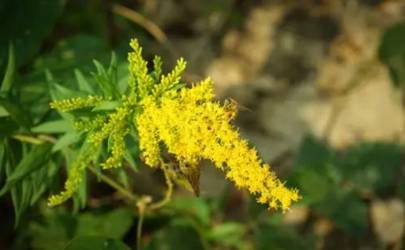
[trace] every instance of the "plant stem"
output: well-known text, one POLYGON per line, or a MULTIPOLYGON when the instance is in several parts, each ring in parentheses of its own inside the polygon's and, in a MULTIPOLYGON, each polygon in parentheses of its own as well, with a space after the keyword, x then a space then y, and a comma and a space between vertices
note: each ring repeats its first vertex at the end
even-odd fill
POLYGON ((123 195, 130 199, 132 201, 138 201, 139 199, 139 197, 120 185, 114 180, 100 172, 98 172, 95 168, 91 167, 89 167, 89 170, 94 174, 97 176, 104 182, 115 189, 123 195))
POLYGON ((138 206, 139 216, 137 225, 136 236, 136 248, 137 250, 141 250, 142 248, 142 229, 144 217, 145 211, 145 207, 143 206, 138 206))
POLYGON ((173 184, 171 179, 170 178, 169 173, 165 166, 163 164, 161 169, 163 170, 167 186, 167 191, 166 189, 165 195, 163 199, 155 203, 150 205, 148 208, 151 210, 159 209, 169 202, 171 198, 173 190, 173 184))

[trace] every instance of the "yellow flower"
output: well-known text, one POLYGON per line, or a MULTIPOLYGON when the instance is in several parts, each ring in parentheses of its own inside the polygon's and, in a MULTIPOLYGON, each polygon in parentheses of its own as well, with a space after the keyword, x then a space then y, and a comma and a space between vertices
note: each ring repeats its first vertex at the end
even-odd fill
MULTIPOLYGON (((82 181, 85 168, 97 155, 98 149, 108 138, 109 152, 109 157, 100 165, 104 168, 120 167, 126 149, 125 140, 128 134, 137 135, 144 162, 151 167, 165 167, 160 164, 165 164, 161 157, 162 153, 168 153, 174 156, 179 162, 182 171, 186 173, 194 173, 200 161, 204 159, 210 160, 216 167, 224 171, 226 177, 235 183, 236 187, 245 188, 256 196, 258 202, 266 204, 272 208, 279 208, 284 211, 288 209, 292 203, 300 198, 297 190, 289 189, 278 179, 268 164, 263 163, 255 149, 249 146, 247 141, 241 138, 239 132, 231 124, 237 113, 237 105, 232 101, 227 101, 223 104, 215 101, 211 80, 207 79, 189 88, 185 87, 181 81, 181 76, 185 69, 187 63, 182 59, 178 60, 174 69, 166 75, 162 75, 162 63, 160 57, 156 57, 153 61, 153 70, 149 73, 147 62, 142 57, 142 49, 137 40, 133 39, 130 43, 133 51, 128 54, 129 68, 129 76, 127 94, 113 100, 119 104, 114 110, 100 112, 93 110, 94 116, 86 117, 78 117, 75 122, 76 127, 87 134, 88 150, 82 150, 69 172, 64 191, 49 198, 49 204, 53 206, 63 202, 73 195, 82 181)), ((51 107, 63 112, 95 106, 106 100, 111 101, 112 97, 89 96, 51 102, 51 107)), ((177 178, 175 173, 169 178, 177 178)), ((117 84, 112 81, 107 84, 117 84)))
POLYGON ((208 79, 191 88, 184 88, 179 91, 167 91, 162 97, 155 101, 153 97, 146 97, 141 103, 144 112, 136 118, 136 125, 138 129, 140 140, 140 146, 147 165, 154 166, 159 163, 160 155, 159 143, 163 142, 169 153, 174 155, 181 164, 187 164, 191 167, 197 167, 198 162, 204 159, 212 160, 213 164, 226 173, 226 177, 233 181, 238 187, 245 188, 258 197, 258 202, 267 204, 272 208, 280 208, 284 211, 288 209, 293 201, 297 201, 299 196, 297 191, 288 189, 275 175, 270 169, 269 165, 263 163, 260 159, 256 150, 248 146, 247 142, 241 138, 238 132, 229 122, 235 117, 236 109, 232 102, 225 105, 221 105, 213 100, 212 82, 208 79))
POLYGON ((60 100, 56 100, 51 102, 50 105, 51 108, 59 110, 64 112, 72 110, 77 109, 95 106, 104 100, 104 98, 99 96, 90 96, 86 97, 77 97, 68 99, 60 100))

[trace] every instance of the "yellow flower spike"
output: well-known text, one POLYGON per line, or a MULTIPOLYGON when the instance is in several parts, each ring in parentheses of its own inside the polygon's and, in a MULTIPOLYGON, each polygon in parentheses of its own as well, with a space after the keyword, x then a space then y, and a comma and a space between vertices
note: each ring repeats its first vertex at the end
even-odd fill
POLYGON ((153 92, 153 95, 158 96, 167 91, 168 90, 172 89, 175 85, 179 83, 182 75, 186 67, 186 63, 184 59, 182 58, 181 58, 177 60, 175 68, 169 73, 167 75, 163 75, 159 84, 155 85, 153 92))
POLYGON ((159 142, 163 142, 166 146, 169 153, 173 154, 179 161, 194 164, 203 159, 211 160, 217 167, 226 173, 226 177, 233 181, 237 187, 246 188, 253 194, 257 195, 259 203, 267 203, 270 208, 279 208, 284 211, 288 209, 293 201, 297 201, 299 196, 297 191, 288 189, 275 175, 267 164, 262 163, 256 150, 248 146, 247 142, 240 138, 239 134, 229 122, 235 116, 237 111, 235 103, 229 102, 223 106, 213 100, 212 84, 210 80, 205 80, 200 84, 188 89, 184 88, 179 91, 171 91, 164 95, 155 103, 152 98, 142 102, 144 111, 136 120, 140 141, 140 147, 148 165, 153 165, 159 158, 159 142))
POLYGON ((84 171, 92 159, 93 154, 95 149, 92 147, 88 147, 82 151, 76 160, 69 172, 67 181, 66 181, 64 186, 65 190, 60 193, 56 195, 52 195, 48 200, 48 206, 55 206, 60 204, 64 202, 70 198, 76 191, 79 187, 83 180, 84 171))
POLYGON ((97 116, 87 121, 75 121, 74 124, 75 129, 79 130, 80 131, 88 132, 93 130, 99 128, 105 123, 104 116, 98 115, 97 116))
POLYGON ((129 82, 130 92, 132 94, 137 94, 141 97, 146 96, 152 89, 154 82, 152 77, 148 73, 147 61, 144 60, 142 56, 142 48, 139 44, 138 39, 133 39, 130 41, 130 45, 133 50, 133 52, 128 53, 129 70, 130 74, 129 82))
MULTIPOLYGON (((130 43, 133 51, 128 54, 129 67, 128 94, 115 101, 119 102, 119 106, 107 114, 103 111, 90 121, 84 120, 75 121, 76 128, 88 133, 88 140, 93 148, 98 147, 105 139, 110 138, 109 157, 100 165, 104 168, 120 167, 126 149, 125 139, 132 129, 131 122, 135 123, 135 131, 139 139, 139 145, 144 163, 152 167, 162 166, 161 147, 162 143, 169 153, 175 157, 181 166, 191 166, 182 170, 194 171, 201 160, 206 159, 211 161, 218 168, 224 172, 226 177, 235 183, 237 187, 244 188, 257 197, 257 201, 275 209, 288 210, 292 203, 301 198, 296 189, 289 189, 276 176, 269 166, 259 158, 257 150, 249 146, 248 142, 242 139, 238 131, 230 123, 237 115, 237 104, 232 100, 226 101, 223 105, 214 100, 212 81, 208 78, 189 88, 180 85, 181 76, 185 69, 186 63, 182 58, 178 60, 174 69, 166 75, 161 75, 162 60, 157 56, 153 61, 153 72, 148 72, 148 64, 142 57, 142 49, 137 40, 133 39, 130 43)), ((71 197, 82 181, 84 169, 96 153, 92 152, 79 155, 78 159, 70 171, 68 179, 65 185, 65 190, 61 194, 50 197, 49 202, 51 206, 59 204, 71 197)), ((81 97, 52 102, 50 106, 64 112, 79 108, 95 106, 104 99, 100 97, 90 96, 85 98, 81 97)))
POLYGON ((56 100, 51 102, 50 105, 51 108, 56 109, 60 111, 65 112, 77 109, 96 106, 97 105, 101 102, 104 101, 104 98, 99 96, 90 96, 86 97, 77 97, 68 99, 60 100, 56 100))
POLYGON ((129 133, 129 129, 119 128, 111 135, 112 145, 111 154, 104 163, 101 163, 101 166, 105 169, 117 167, 121 166, 125 151, 125 136, 129 133))

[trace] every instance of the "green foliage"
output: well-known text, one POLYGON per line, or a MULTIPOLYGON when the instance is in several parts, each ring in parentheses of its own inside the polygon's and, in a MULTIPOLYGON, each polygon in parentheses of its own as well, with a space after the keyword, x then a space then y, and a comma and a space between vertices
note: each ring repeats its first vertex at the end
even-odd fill
POLYGON ((404 86, 405 82, 405 23, 401 22, 394 25, 386 30, 383 36, 379 49, 379 57, 382 62, 388 67, 391 77, 395 86, 404 86))
POLYGON ((0 37, 0 72, 3 72, 3 69, 6 62, 3 60, 9 49, 9 44, 12 43, 14 47, 16 65, 20 66, 28 62, 35 54, 39 49, 41 44, 48 34, 55 23, 58 16, 59 16, 64 5, 64 1, 30 0, 15 1, 9 0, 5 0, 0 2, 0 34, 2 34, 0 37))
POLYGON ((129 250, 130 248, 123 243, 115 239, 107 238, 109 237, 91 236, 82 236, 84 237, 79 237, 74 239, 67 245, 65 249, 68 250, 91 250, 95 249, 106 250, 129 250))
MULTIPOLYGON (((139 44, 135 64, 138 73, 129 76, 125 59, 127 38, 134 35, 148 39, 142 32, 122 20, 118 20, 123 36, 110 38, 110 34, 102 27, 102 17, 110 14, 111 10, 101 0, 82 3, 85 15, 69 8, 64 10, 69 16, 63 20, 57 19, 66 3, 78 1, 4 0, 0 3, 0 204, 2 215, 0 244, 11 238, 10 249, 112 249, 128 249, 136 243, 136 227, 139 217, 132 202, 124 203, 122 198, 100 184, 101 176, 87 176, 83 170, 90 165, 97 166, 106 162, 118 141, 126 146, 118 159, 124 161, 125 168, 107 170, 107 175, 116 179, 118 183, 129 190, 134 186, 133 173, 140 169, 137 130, 129 126, 129 132, 114 138, 111 132, 103 135, 98 147, 87 149, 89 136, 99 130, 122 104, 122 96, 132 92, 136 94, 149 94, 149 88, 140 88, 139 81, 146 81, 155 86, 153 93, 158 95, 167 90, 184 86, 179 77, 184 71, 185 61, 179 60, 173 71, 163 76, 162 58, 156 56, 149 62, 143 59, 139 44), (60 192, 65 178, 88 153, 91 159, 85 159, 77 172, 82 181, 74 187, 72 202, 63 207, 52 209, 46 208, 45 199, 49 194, 60 192), (51 110, 48 105, 51 101, 79 97, 85 99, 89 96, 98 96, 103 99, 67 113, 51 110), (66 25, 49 35, 55 23, 66 25), (15 222, 15 229, 8 228, 9 220, 15 222), (111 57, 111 44, 117 45, 115 52, 111 57), (96 198, 89 200, 88 194, 95 194, 96 198), (11 213, 7 211, 9 201, 11 213)), ((300 206, 308 210, 309 215, 299 224, 286 224, 284 215, 274 215, 252 200, 248 208, 235 204, 230 193, 210 199, 179 196, 158 212, 154 211, 145 215, 142 242, 147 250, 182 249, 316 249, 319 238, 313 230, 319 218, 328 220, 334 227, 325 240, 332 240, 337 230, 353 241, 376 241, 375 236, 370 236, 371 225, 368 213, 370 200, 397 197, 405 200, 404 167, 404 146, 391 143, 363 142, 343 150, 335 150, 324 142, 308 136, 301 145, 290 177, 292 186, 298 186, 303 197, 300 206), (231 213, 241 213, 234 218, 231 213)), ((401 22, 391 27, 383 35, 378 53, 380 60, 388 67, 395 86, 402 86, 405 82, 405 24, 401 22)), ((227 12, 222 5, 229 7, 231 1, 211 1, 208 11, 227 12)), ((239 26, 243 17, 240 10, 231 11, 229 22, 239 26)), ((241 195, 243 204, 247 200, 241 195)))
POLYGON ((300 249, 304 250, 308 249, 314 249, 314 246, 310 239, 308 239, 299 234, 294 228, 283 225, 280 221, 276 219, 270 220, 264 223, 260 223, 255 229, 254 235, 254 239, 255 249, 260 250, 273 249, 277 250, 300 249))
POLYGON ((353 234, 365 235, 368 227, 368 206, 366 201, 369 197, 378 196, 383 196, 389 190, 399 190, 403 185, 398 175, 401 171, 404 152, 404 148, 398 144, 380 143, 362 143, 353 146, 342 152, 336 151, 332 149, 326 144, 311 137, 307 137, 302 144, 297 157, 295 174, 290 178, 299 186, 303 196, 306 197, 303 202, 321 214, 333 220, 339 228, 353 234))
POLYGON ((108 247, 105 249, 122 249, 113 247, 121 247, 125 246, 120 241, 129 230, 133 222, 133 214, 130 209, 122 208, 117 209, 113 209, 107 212, 86 212, 75 216, 61 209, 57 210, 44 209, 44 220, 39 223, 35 222, 30 225, 28 233, 31 238, 31 245, 33 249, 43 249, 43 250, 59 248, 80 249, 104 249, 96 246, 108 247), (110 242, 104 246, 101 242, 110 242))

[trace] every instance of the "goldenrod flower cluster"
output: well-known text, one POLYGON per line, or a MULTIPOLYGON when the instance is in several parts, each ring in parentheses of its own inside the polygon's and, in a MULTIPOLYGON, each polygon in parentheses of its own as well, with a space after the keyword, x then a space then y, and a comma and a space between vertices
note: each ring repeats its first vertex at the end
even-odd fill
POLYGON ((258 195, 258 202, 267 204, 272 208, 288 209, 293 201, 297 201, 299 197, 297 190, 289 190, 270 170, 269 165, 262 163, 256 150, 248 146, 247 141, 241 139, 239 133, 230 123, 236 113, 236 105, 231 102, 223 106, 213 100, 212 82, 208 79, 190 88, 184 88, 179 91, 174 90, 165 92, 162 97, 156 101, 153 96, 147 97, 142 101, 143 113, 136 118, 136 124, 139 132, 140 142, 140 147, 144 155, 145 162, 152 167, 158 164, 161 155, 159 143, 163 141, 169 153, 173 154, 181 164, 186 164, 190 167, 196 167, 200 160, 205 159, 211 160, 217 167, 226 173, 226 177, 233 181, 239 187, 246 188, 253 194, 258 195))
MULTIPOLYGON (((206 79, 188 89, 181 81, 181 76, 185 69, 186 63, 183 59, 179 59, 174 69, 166 75, 162 75, 161 67, 162 63, 160 57, 155 57, 153 61, 153 71, 149 72, 146 61, 142 57, 142 49, 135 38, 130 44, 133 50, 128 56, 129 66, 129 75, 128 88, 118 101, 119 105, 114 110, 107 113, 96 113, 93 120, 80 120, 75 123, 76 127, 87 134, 87 141, 95 148, 99 147, 108 138, 110 155, 101 165, 103 168, 120 167, 126 149, 125 140, 128 135, 137 136, 144 162, 151 167, 162 167, 163 160, 162 155, 169 153, 182 165, 194 170, 202 159, 208 159, 217 167, 225 172, 227 178, 234 182, 238 187, 248 189, 250 193, 256 195, 258 202, 266 204, 272 208, 280 208, 284 211, 288 209, 293 201, 297 201, 299 197, 297 190, 289 189, 277 178, 268 165, 262 162, 256 150, 248 145, 247 141, 242 139, 239 133, 231 123, 237 113, 237 105, 232 101, 227 101, 223 104, 215 101, 211 79, 206 79)), ((82 179, 83 171, 92 158, 86 153, 79 156, 76 164, 71 170, 63 192, 50 198, 49 205, 57 205, 69 198, 77 188, 82 179)), ((52 102, 50 106, 62 111, 70 111, 74 109, 92 106, 96 105, 104 100, 111 100, 112 97, 97 97, 91 96, 87 98, 76 98, 52 102)))
POLYGON ((90 147, 85 147, 82 151, 69 172, 68 178, 64 186, 65 190, 60 193, 56 195, 52 195, 48 200, 48 206, 54 206, 62 203, 69 199, 76 191, 80 185, 83 180, 84 172, 89 163, 93 160, 94 154, 94 148, 90 147))
POLYGON ((50 103, 50 107, 64 112, 71 111, 71 110, 83 108, 95 106, 104 100, 103 97, 97 96, 90 96, 86 97, 76 97, 68 99, 66 99, 58 101, 54 101, 50 103))

